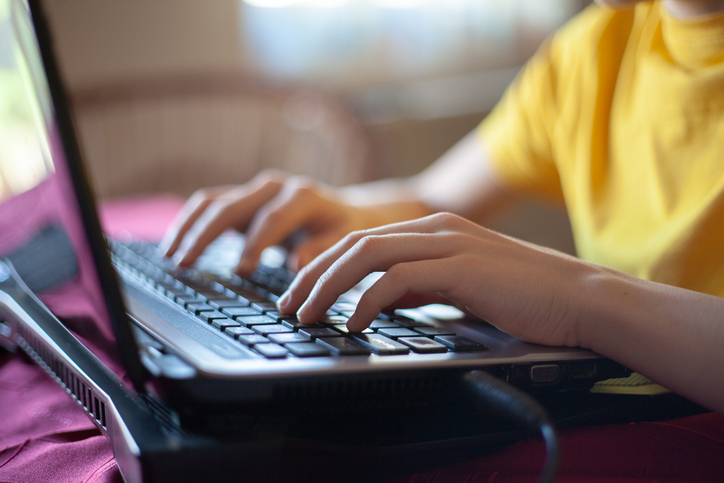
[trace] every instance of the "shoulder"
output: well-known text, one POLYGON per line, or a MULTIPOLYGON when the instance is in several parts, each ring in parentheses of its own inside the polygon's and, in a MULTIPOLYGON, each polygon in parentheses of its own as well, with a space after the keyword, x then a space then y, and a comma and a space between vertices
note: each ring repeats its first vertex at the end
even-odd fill
POLYGON ((526 68, 533 84, 537 84, 545 89, 539 93, 545 96, 547 102, 552 104, 556 113, 567 111, 579 112, 583 104, 600 101, 600 94, 608 99, 616 83, 624 57, 627 51, 638 45, 643 26, 651 21, 655 4, 644 3, 630 9, 616 10, 599 6, 594 4, 585 9, 552 35, 531 60, 526 68))
MULTIPOLYGON (((628 43, 638 19, 643 16, 640 8, 620 10, 606 8, 593 4, 581 12, 555 33, 549 40, 547 47, 551 62, 557 63, 566 68, 575 67, 567 64, 580 62, 582 58, 595 59, 622 52, 628 43)), ((645 10, 652 7, 648 4, 644 4, 645 10)))

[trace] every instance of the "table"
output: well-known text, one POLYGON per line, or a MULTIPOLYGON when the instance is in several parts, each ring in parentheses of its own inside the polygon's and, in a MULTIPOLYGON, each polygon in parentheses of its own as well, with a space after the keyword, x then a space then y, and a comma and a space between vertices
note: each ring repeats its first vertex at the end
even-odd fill
MULTIPOLYGON (((24 356, 0 349, 0 482, 61 482, 114 483, 123 481, 107 440, 57 384, 24 356)), ((712 412, 673 420, 570 428, 561 431, 561 460, 557 482, 609 483, 667 481, 724 482, 724 417, 712 412)), ((394 479, 387 483, 502 482, 535 482, 546 452, 541 439, 533 438, 518 442, 494 453, 470 461, 394 479)), ((169 196, 152 196, 113 201, 104 204, 101 209, 102 224, 111 235, 127 231, 145 238, 159 238, 183 201, 169 196)))

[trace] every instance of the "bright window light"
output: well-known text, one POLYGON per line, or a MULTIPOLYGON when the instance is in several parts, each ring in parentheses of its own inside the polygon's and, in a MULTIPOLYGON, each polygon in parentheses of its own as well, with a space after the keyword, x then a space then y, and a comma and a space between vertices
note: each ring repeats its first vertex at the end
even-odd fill
POLYGON ((239 7, 242 43, 248 57, 259 71, 278 78, 348 87, 470 73, 495 68, 507 68, 519 65, 530 56, 544 38, 583 6, 584 2, 575 0, 271 0, 240 0, 239 7))
POLYGON ((303 7, 318 8, 338 8, 349 2, 346 0, 244 0, 245 3, 251 6, 265 8, 303 7))

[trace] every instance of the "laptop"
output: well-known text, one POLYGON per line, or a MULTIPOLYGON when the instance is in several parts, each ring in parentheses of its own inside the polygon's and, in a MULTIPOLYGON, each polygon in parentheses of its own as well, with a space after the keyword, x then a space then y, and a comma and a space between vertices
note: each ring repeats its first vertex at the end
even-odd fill
POLYGON ((61 385, 109 439, 122 474, 127 481, 238 480, 317 480, 370 479, 478 453, 525 435, 513 425, 477 411, 463 393, 461 376, 479 368, 543 398, 586 391, 595 381, 628 375, 627 369, 590 351, 576 348, 553 348, 524 343, 481 321, 457 316, 443 320, 431 309, 383 313, 364 334, 348 334, 344 321, 354 309, 355 293, 342 297, 323 320, 310 327, 277 313, 274 302, 293 276, 273 255, 247 280, 229 272, 240 238, 223 236, 204 256, 196 268, 177 270, 159 255, 154 243, 133 239, 108 239, 102 233, 73 123, 72 114, 54 56, 52 38, 39 0, 12 2, 12 18, 31 103, 37 115, 39 158, 15 160, 17 170, 4 169, 0 222, 0 339, 21 347, 61 385))

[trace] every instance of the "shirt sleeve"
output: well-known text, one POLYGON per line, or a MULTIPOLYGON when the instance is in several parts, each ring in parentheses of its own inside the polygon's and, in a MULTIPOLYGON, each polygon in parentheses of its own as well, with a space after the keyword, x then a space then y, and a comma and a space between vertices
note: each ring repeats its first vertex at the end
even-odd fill
POLYGON ((555 163, 551 139, 558 112, 556 98, 558 77, 551 53, 552 40, 548 40, 526 64, 508 89, 499 103, 480 125, 478 129, 479 138, 484 144, 491 157, 492 168, 501 184, 517 192, 538 196, 562 202, 563 198, 558 170, 555 163))

